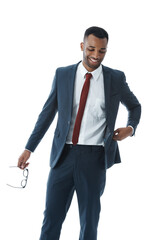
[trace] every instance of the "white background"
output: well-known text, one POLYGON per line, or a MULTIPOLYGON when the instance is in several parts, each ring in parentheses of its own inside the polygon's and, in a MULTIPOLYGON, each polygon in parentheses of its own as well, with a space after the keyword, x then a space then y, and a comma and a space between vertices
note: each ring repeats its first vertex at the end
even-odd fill
MULTIPOLYGON (((162 120, 161 113, 161 79, 162 45, 161 22, 162 22, 160 1, 138 0, 134 1, 128 0, 95 1, 87 0, 77 1, 71 0, 67 1, 17 0, 0 0, 0 79, 1 83, 0 92, 0 110, 1 114, 0 121, 0 145, 1 149, 0 176, 0 238, 6 240, 14 239, 19 240, 35 240, 39 238, 43 215, 45 200, 46 183, 49 170, 49 158, 56 118, 49 130, 36 150, 31 156, 29 169, 30 173, 27 188, 22 190, 12 189, 6 186, 8 166, 17 164, 17 160, 22 151, 33 128, 38 115, 49 93, 56 67, 78 63, 82 58, 80 46, 85 29, 91 26, 96 25, 105 28, 108 32, 110 37, 108 51, 103 64, 110 67, 122 70, 125 72, 129 85, 142 104, 142 118, 135 137, 129 138, 119 144, 122 159, 122 163, 114 166, 107 171, 107 182, 104 194, 102 198, 102 208, 98 233, 98 240, 140 240, 149 239, 162 240, 161 228, 162 216, 162 202, 161 185, 162 181, 161 132, 161 124, 162 120)), ((72 204, 62 228, 61 240, 74 240, 79 239, 79 217, 76 197, 75 195, 72 204)), ((116 127, 125 126, 127 119, 127 111, 121 105, 116 127)))

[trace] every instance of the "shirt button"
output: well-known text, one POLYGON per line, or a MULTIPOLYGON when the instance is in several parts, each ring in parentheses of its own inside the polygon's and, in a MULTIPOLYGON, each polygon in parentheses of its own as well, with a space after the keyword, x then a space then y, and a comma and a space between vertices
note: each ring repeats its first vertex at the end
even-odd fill
POLYGON ((68 121, 68 124, 70 124, 70 121, 68 121))

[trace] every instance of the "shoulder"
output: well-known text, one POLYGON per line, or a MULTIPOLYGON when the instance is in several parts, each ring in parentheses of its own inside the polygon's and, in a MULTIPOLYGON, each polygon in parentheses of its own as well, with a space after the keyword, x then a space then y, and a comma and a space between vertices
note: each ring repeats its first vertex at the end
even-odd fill
POLYGON ((68 72, 74 69, 76 69, 79 63, 75 64, 70 65, 57 68, 56 71, 58 73, 63 73, 63 74, 68 72))
POLYGON ((123 71, 111 68, 103 65, 103 72, 106 73, 106 72, 110 74, 112 76, 110 77, 117 78, 121 78, 122 76, 122 79, 125 75, 123 71))

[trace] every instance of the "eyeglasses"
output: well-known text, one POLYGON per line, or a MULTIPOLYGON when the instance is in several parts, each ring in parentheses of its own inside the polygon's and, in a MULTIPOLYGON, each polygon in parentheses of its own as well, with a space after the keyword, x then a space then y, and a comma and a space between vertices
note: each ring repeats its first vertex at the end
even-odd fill
MULTIPOLYGON (((25 179, 21 180, 21 187, 11 186, 13 185, 7 184, 7 185, 14 188, 18 188, 21 189, 26 187, 29 173, 29 171, 26 167, 23 171, 23 177, 24 175, 25 179)), ((8 168, 15 168, 20 169, 16 166, 11 166, 8 168)))

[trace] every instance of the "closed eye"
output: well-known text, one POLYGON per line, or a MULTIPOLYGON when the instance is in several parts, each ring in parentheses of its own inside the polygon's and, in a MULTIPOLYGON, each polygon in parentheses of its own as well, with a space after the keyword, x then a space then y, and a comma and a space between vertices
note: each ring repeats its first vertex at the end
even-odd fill
POLYGON ((106 51, 100 51, 100 53, 106 53, 106 51))
MULTIPOLYGON (((106 53, 106 51, 99 50, 101 51, 98 51, 102 54, 106 53)), ((88 51, 92 52, 93 51, 95 50, 93 49, 88 49, 88 51)))

